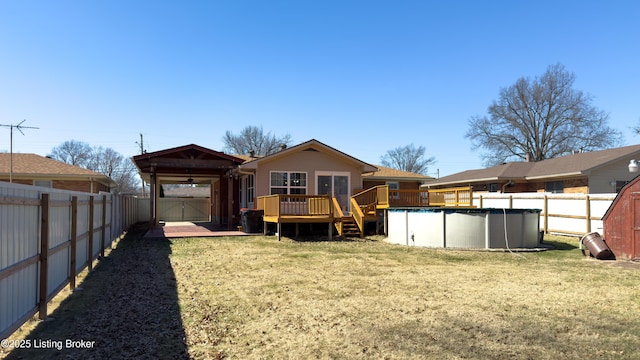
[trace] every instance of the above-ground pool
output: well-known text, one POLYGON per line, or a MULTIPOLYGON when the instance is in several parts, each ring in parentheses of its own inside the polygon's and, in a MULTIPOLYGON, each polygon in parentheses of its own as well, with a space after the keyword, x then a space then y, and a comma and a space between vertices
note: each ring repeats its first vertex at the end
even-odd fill
POLYGON ((478 249, 498 249, 535 248, 540 245, 540 209, 508 209, 486 208, 390 208, 388 212, 388 241, 392 243, 413 246, 478 249))

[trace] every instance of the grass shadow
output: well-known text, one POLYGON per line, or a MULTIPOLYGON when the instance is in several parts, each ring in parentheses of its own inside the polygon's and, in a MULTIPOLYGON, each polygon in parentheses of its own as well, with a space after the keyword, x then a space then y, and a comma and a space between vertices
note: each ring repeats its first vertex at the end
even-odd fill
POLYGON ((578 248, 579 247, 575 245, 564 241, 559 241, 549 240, 545 239, 544 242, 545 245, 549 245, 553 247, 552 250, 560 250, 564 251, 569 250, 574 250, 578 248))
POLYGON ((165 238, 143 239, 145 228, 138 227, 131 230, 104 259, 99 262, 83 281, 79 291, 73 291, 50 316, 51 320, 40 322, 26 338, 31 346, 27 349, 14 349, 6 359, 48 359, 53 357, 70 358, 159 358, 188 359, 186 337, 181 317, 175 275, 169 259, 171 242, 165 238), (83 345, 87 348, 76 348, 83 345))

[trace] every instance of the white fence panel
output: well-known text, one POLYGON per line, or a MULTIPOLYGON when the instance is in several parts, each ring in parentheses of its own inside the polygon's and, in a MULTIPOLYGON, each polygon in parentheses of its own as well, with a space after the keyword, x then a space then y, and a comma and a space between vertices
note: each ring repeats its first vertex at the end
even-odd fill
POLYGON ((504 194, 498 193, 474 193, 474 204, 481 205, 485 208, 499 208, 503 207, 541 209, 541 230, 552 233, 557 233, 569 235, 582 235, 592 231, 602 231, 602 218, 615 198, 616 194, 561 194, 539 193, 508 193, 504 194))
POLYGON ((161 221, 210 221, 210 203, 208 198, 160 198, 158 204, 159 207, 158 212, 159 212, 158 217, 161 221))

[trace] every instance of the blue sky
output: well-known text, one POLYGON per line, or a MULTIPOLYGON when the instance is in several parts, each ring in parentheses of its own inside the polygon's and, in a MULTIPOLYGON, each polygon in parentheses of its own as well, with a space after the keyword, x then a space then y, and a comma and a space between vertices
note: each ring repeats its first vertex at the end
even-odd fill
MULTIPOLYGON (((192 143, 222 151, 222 135, 228 130, 237 133, 247 125, 259 126, 278 135, 289 133, 296 144, 314 138, 369 163, 377 164, 385 151, 409 144, 422 145, 437 162, 428 170, 433 176, 438 168, 441 176, 481 166, 481 159, 464 136, 470 116, 483 114, 502 88, 512 85, 520 77, 540 76, 550 64, 560 63, 577 76, 575 87, 593 96, 593 105, 609 113, 611 126, 623 132, 627 145, 640 142, 630 129, 640 121, 640 1, 158 1, 58 1, 0 0, 0 125, 23 123, 40 129, 14 133, 13 151, 45 155, 66 140, 79 140, 94 146, 110 147, 128 157, 139 153, 139 133, 144 135, 145 150, 154 151, 192 143)), ((9 128, 0 128, 0 151, 9 151, 9 128)))

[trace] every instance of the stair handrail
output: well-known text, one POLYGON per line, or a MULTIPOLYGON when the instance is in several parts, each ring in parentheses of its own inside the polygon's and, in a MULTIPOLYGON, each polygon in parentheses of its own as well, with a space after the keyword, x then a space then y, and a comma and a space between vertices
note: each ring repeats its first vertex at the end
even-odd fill
POLYGON ((374 204, 378 207, 379 206, 383 206, 388 207, 389 203, 389 198, 388 194, 389 192, 388 185, 379 185, 364 190, 357 193, 352 196, 358 206, 366 206, 374 204))
POLYGON ((334 218, 340 218, 344 217, 344 214, 342 209, 340 206, 336 197, 332 197, 333 215, 334 218))
POLYGON ((344 216, 344 214, 336 197, 332 197, 333 217, 334 221, 334 225, 336 228, 338 232, 339 236, 342 236, 344 231, 343 228, 342 220, 344 216))
POLYGON ((364 214, 361 209, 354 196, 350 199, 351 209, 351 214, 357 226, 360 231, 361 235, 364 233, 364 214))

